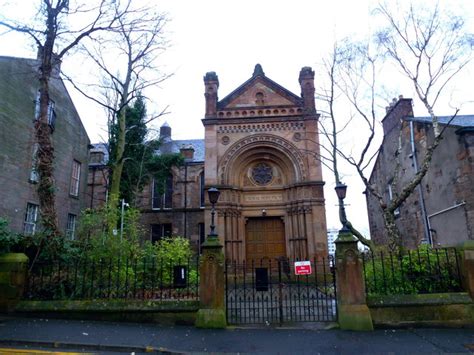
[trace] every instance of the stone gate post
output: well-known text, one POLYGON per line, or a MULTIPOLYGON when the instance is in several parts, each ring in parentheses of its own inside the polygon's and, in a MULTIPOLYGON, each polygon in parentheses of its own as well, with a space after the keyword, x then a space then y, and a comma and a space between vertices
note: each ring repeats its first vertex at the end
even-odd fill
POLYGON ((457 247, 461 262, 462 284, 465 291, 469 293, 472 299, 474 300, 474 241, 466 241, 457 247))
POLYGON ((28 258, 25 254, 19 253, 9 253, 0 255, 0 312, 7 312, 11 311, 15 305, 21 298, 23 294, 26 282, 27 269, 28 263, 28 258))
POLYGON ((199 328, 225 328, 227 324, 224 299, 225 295, 224 262, 223 248, 216 236, 209 235, 202 246, 203 252, 201 256, 199 269, 200 277, 199 291, 200 299, 200 308, 197 314, 196 319, 195 326, 199 328))
POLYGON ((366 331, 373 330, 372 318, 366 302, 365 286, 363 276, 362 265, 357 245, 357 239, 349 232, 340 231, 338 237, 335 242, 336 246, 336 279, 338 310, 338 321, 341 329, 347 330, 366 331))

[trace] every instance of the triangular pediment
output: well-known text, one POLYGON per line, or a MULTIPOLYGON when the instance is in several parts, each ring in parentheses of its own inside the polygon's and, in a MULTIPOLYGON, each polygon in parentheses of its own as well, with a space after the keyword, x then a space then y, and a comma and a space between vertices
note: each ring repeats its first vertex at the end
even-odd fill
POLYGON ((265 76, 263 72, 255 74, 252 77, 220 101, 218 103, 218 110, 239 109, 253 107, 298 107, 302 106, 302 100, 301 98, 265 76))

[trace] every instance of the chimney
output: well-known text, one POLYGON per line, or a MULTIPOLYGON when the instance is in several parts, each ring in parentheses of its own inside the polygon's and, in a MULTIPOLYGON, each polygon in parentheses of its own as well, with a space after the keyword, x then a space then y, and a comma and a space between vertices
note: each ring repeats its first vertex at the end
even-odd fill
POLYGON ((217 96, 219 84, 217 73, 213 72, 207 72, 204 77, 205 89, 205 99, 206 103, 205 112, 205 117, 217 117, 217 108, 218 94, 217 96))
POLYGON ((165 122, 160 128, 160 133, 159 137, 162 142, 167 142, 171 141, 171 128, 167 122, 165 122))
POLYGON ((311 67, 303 67, 300 72, 299 77, 299 81, 301 88, 301 95, 303 99, 304 109, 305 113, 309 114, 313 114, 316 112, 315 105, 315 97, 314 76, 315 74, 311 67))
POLYGON ((386 108, 386 114, 382 121, 384 136, 400 123, 401 120, 407 117, 413 117, 412 99, 403 98, 401 94, 398 99, 393 98, 392 102, 386 108))
POLYGON ((189 161, 194 159, 194 150, 193 146, 189 144, 190 145, 182 145, 180 149, 180 152, 183 157, 186 161, 189 161))
POLYGON ((90 153, 90 164, 104 164, 105 162, 105 153, 101 150, 91 150, 90 153))

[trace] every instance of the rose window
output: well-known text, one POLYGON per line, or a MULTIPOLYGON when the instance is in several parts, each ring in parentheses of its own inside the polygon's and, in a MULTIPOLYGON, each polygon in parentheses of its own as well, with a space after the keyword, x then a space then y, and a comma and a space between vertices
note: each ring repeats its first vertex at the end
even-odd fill
POLYGON ((261 162, 257 164, 252 168, 251 173, 252 178, 255 183, 259 185, 266 185, 272 181, 273 177, 273 168, 269 165, 266 163, 261 162))

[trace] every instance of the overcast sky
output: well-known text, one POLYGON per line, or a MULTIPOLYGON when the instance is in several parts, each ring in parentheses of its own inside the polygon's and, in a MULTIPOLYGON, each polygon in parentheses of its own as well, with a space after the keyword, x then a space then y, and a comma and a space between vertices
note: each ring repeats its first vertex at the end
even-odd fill
MULTIPOLYGON (((299 0, 292 2, 276 0, 249 1, 187 0, 166 0, 152 2, 167 13, 170 21, 166 28, 171 46, 160 58, 162 71, 175 74, 148 94, 150 99, 149 108, 156 111, 168 105, 170 114, 154 125, 158 128, 165 120, 171 125, 174 139, 203 138, 204 132, 201 120, 204 114, 203 75, 209 71, 215 71, 219 77, 219 98, 221 99, 251 76, 255 64, 260 63, 267 76, 296 94, 300 94, 298 79, 299 70, 304 66, 310 66, 318 72, 321 67, 322 58, 330 52, 335 39, 363 37, 373 30, 374 23, 371 15, 375 2, 370 0, 299 0)), ((105 113, 83 98, 71 88, 70 92, 80 114, 92 142, 104 140, 106 119, 105 113)), ((362 186, 354 172, 347 170, 344 181, 349 185, 347 201, 348 205, 347 211, 354 224, 364 231, 368 232, 365 201, 362 186)), ((16 34, 5 34, 0 37, 0 55, 35 57, 36 51, 26 37, 16 34)), ((324 178, 327 182, 325 191, 328 226, 339 228, 333 179, 330 171, 324 171, 324 178)), ((391 91, 409 97, 414 96, 411 87, 399 80, 391 80, 388 75, 385 86, 391 91)), ((455 9, 461 8, 472 30, 472 0, 451 0, 445 3, 455 9)), ((16 8, 10 6, 7 15, 15 18, 28 15, 28 11, 39 1, 22 0, 16 8)), ((467 70, 457 87, 458 91, 472 94, 473 68, 467 70)), ((64 71, 73 72, 77 65, 72 56, 63 63, 64 71)), ((15 2, 0 0, 1 12, 15 2)), ((419 105, 415 105, 415 115, 426 115, 419 105)), ((473 105, 464 107, 463 113, 474 113, 473 105)), ((449 114, 447 105, 443 114, 449 114)), ((427 1, 428 6, 435 1, 427 1)))

